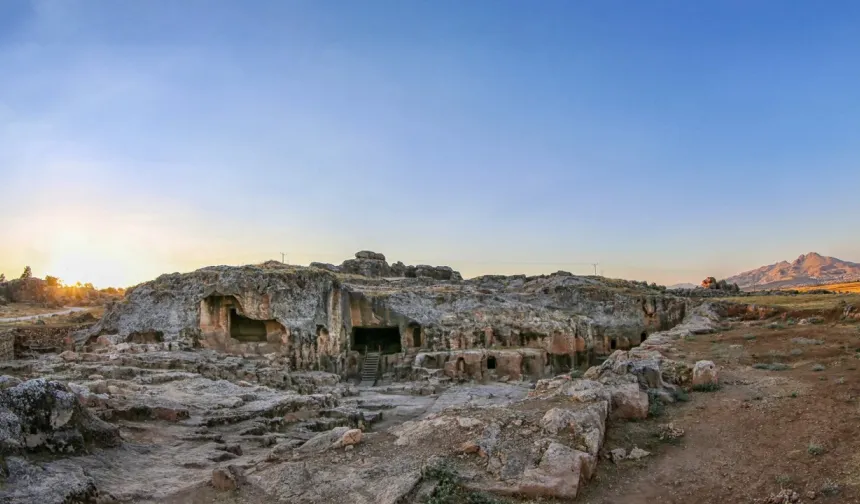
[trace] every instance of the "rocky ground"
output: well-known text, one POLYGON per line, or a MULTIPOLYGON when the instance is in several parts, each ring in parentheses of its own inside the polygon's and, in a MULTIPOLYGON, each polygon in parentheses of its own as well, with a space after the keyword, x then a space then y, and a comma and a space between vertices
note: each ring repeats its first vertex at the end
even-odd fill
POLYGON ((594 503, 691 502, 857 502, 860 464, 852 439, 856 431, 860 334, 857 323, 819 320, 803 325, 787 320, 745 322, 721 319, 715 310, 702 305, 673 330, 653 334, 637 349, 615 352, 604 363, 585 372, 531 383, 453 383, 430 372, 425 380, 360 389, 324 372, 286 373, 277 357, 244 358, 207 351, 177 349, 169 343, 142 345, 123 343, 93 353, 71 352, 0 364, 0 449, 4 463, 0 502, 249 503, 476 503, 573 501, 594 503))
POLYGON ((637 423, 620 423, 609 429, 605 450, 637 445, 653 453, 641 461, 602 465, 596 478, 584 491, 580 502, 603 504, 718 502, 742 502, 751 503, 810 502, 841 503, 860 502, 860 457, 855 439, 858 432, 858 398, 860 394, 860 326, 855 321, 819 320, 820 324, 801 324, 805 320, 778 319, 774 321, 734 322, 726 331, 684 338, 677 346, 687 360, 710 359, 720 367, 720 389, 711 393, 692 393, 688 402, 666 407, 659 416, 637 423), (684 436, 659 438, 668 423, 684 436))

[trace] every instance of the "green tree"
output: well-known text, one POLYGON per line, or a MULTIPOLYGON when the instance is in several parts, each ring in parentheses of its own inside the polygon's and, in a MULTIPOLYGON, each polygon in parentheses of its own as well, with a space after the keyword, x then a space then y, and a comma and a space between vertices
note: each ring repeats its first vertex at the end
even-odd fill
POLYGON ((23 279, 28 279, 32 277, 32 271, 30 266, 26 266, 25 269, 20 278, 23 279))
POLYGON ((6 280, 5 274, 0 273, 0 283, 5 282, 6 280))
POLYGON ((61 280, 57 277, 48 275, 44 278, 48 286, 53 287, 59 287, 61 283, 61 280))

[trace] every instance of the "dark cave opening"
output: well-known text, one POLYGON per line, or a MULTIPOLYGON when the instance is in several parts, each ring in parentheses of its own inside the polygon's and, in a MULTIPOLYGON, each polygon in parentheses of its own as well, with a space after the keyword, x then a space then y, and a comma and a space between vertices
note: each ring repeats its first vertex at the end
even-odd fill
POLYGON ((230 336, 237 340, 245 342, 263 342, 267 341, 267 333, 265 321, 251 319, 238 314, 237 309, 233 308, 230 311, 230 336))
POLYGON ((398 327, 353 327, 353 349, 364 351, 365 349, 372 352, 380 351, 384 354, 389 354, 398 353, 402 351, 400 332, 398 327))

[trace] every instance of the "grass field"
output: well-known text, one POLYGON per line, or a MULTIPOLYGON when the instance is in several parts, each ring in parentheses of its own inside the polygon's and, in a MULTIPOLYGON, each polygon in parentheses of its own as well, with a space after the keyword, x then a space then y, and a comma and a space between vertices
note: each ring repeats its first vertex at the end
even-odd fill
POLYGON ((811 286, 794 288, 794 289, 802 292, 817 289, 823 289, 843 293, 855 293, 860 294, 860 281, 856 281, 854 282, 840 283, 832 284, 811 286))
POLYGON ((765 306, 772 306, 792 310, 829 310, 838 307, 842 302, 860 307, 860 292, 854 294, 849 293, 837 294, 809 294, 787 295, 749 296, 725 298, 725 300, 739 303, 760 305, 765 306))

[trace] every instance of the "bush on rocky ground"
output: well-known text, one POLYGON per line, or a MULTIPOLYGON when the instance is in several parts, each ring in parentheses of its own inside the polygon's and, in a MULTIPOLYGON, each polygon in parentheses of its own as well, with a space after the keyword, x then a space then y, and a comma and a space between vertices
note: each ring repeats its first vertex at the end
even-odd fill
POLYGON ((467 491, 460 484, 460 479, 454 466, 448 460, 442 460, 429 465, 424 471, 423 478, 436 481, 436 486, 431 495, 426 498, 423 504, 505 504, 505 501, 482 493, 467 491))

